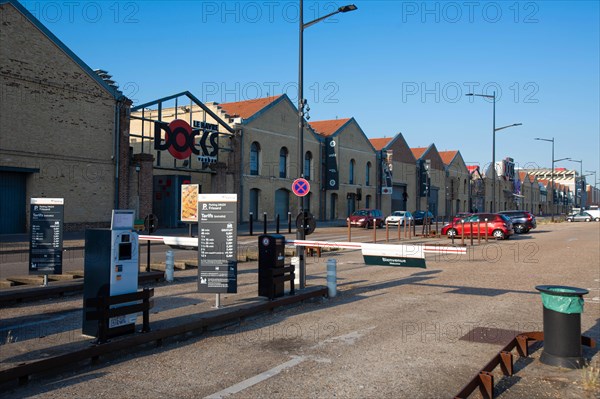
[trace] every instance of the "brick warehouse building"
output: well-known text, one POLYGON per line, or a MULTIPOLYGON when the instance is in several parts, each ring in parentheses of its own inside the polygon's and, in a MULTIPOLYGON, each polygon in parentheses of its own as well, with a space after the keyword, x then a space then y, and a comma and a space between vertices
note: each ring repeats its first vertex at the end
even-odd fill
MULTIPOLYGON (((2 25, 0 32, 0 48, 2 52, 0 59, 0 187, 0 234, 26 232, 28 228, 29 199, 33 197, 65 198, 65 230, 75 230, 85 227, 108 225, 112 208, 126 208, 131 206, 131 163, 129 159, 128 116, 130 103, 107 78, 107 74, 100 75, 92 70, 20 4, 13 0, 0 0, 0 18, 2 25)), ((146 168, 139 171, 143 176, 152 172, 146 168)))

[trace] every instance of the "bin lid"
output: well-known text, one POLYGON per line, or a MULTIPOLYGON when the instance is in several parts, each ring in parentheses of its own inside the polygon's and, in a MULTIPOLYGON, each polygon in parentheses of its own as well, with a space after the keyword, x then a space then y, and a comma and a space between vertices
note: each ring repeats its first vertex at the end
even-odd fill
POLYGON ((588 294, 589 292, 588 290, 580 288, 568 286, 554 285, 539 285, 534 288, 539 291, 546 294, 562 296, 582 296, 588 294))

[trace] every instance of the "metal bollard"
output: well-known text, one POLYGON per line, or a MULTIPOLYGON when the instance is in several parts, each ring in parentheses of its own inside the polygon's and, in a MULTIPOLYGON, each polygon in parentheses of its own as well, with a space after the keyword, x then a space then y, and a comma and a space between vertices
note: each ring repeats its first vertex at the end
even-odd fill
POLYGON ((267 214, 265 211, 263 214, 263 226, 264 234, 267 234, 267 214))
POLYGON ((464 221, 465 220, 461 221, 461 245, 463 246, 465 245, 464 238, 464 221))
POLYGON ((253 234, 253 214, 251 211, 249 214, 249 235, 252 236, 253 234))
POLYGON ((327 264, 327 280, 328 296, 331 298, 335 297, 337 293, 337 280, 336 271, 337 263, 336 259, 328 259, 327 264))
POLYGON ((292 231, 291 228, 292 230, 291 212, 288 212, 288 231, 289 235, 292 231))
POLYGON ((276 233, 279 234, 280 230, 280 216, 278 213, 276 216, 276 233))
POLYGON ((351 224, 349 220, 347 222, 347 238, 348 242, 351 242, 351 224))
POLYGON ((485 220, 485 240, 487 244, 488 241, 488 220, 487 218, 483 219, 485 220))
POLYGON ((376 237, 377 222, 375 219, 373 222, 373 243, 376 243, 377 242, 376 237))
POLYGON ((473 241, 474 237, 473 230, 473 223, 472 221, 468 222, 470 223, 470 245, 473 246, 473 241))
POLYGON ((169 251, 166 251, 165 274, 165 280, 168 282, 173 282, 174 278, 174 254, 172 250, 167 250, 169 251))
POLYGON ((389 226, 387 221, 385 222, 386 232, 386 242, 389 242, 389 226))

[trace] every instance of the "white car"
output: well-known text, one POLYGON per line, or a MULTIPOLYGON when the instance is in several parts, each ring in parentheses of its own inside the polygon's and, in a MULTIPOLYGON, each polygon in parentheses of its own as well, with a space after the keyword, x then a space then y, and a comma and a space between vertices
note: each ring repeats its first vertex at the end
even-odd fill
POLYGON ((595 221, 600 221, 600 209, 596 209, 587 209, 583 211, 591 215, 595 221))
POLYGON ((391 215, 386 218, 385 221, 388 225, 404 225, 405 221, 405 220, 410 222, 414 221, 411 213, 407 211, 394 211, 391 215))

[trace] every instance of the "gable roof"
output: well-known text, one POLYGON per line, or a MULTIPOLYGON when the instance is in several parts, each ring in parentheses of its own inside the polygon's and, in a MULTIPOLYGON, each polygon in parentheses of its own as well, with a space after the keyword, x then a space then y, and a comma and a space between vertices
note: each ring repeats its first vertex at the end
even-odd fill
POLYGON ((459 152, 455 150, 453 151, 439 151, 439 154, 441 158, 445 165, 450 165, 458 153, 459 152))
POLYGON ((426 151, 427 151, 429 147, 418 147, 414 148, 410 148, 413 155, 417 160, 421 158, 426 151))
POLYGON ((385 137, 387 138, 377 138, 369 139, 369 140, 373 146, 377 151, 381 150, 387 146, 392 140, 394 138, 389 138, 385 137))
POLYGON ((315 132, 320 135, 325 136, 330 136, 334 134, 339 130, 347 123, 352 119, 350 118, 343 118, 345 119, 340 119, 317 121, 311 122, 310 125, 315 132))
POLYGON ((279 96, 274 96, 249 100, 235 102, 223 103, 217 105, 226 112, 231 118, 240 117, 247 120, 268 106, 274 103, 284 95, 277 95, 279 96))
POLYGON ((20 3, 15 0, 0 0, 0 7, 6 4, 10 4, 28 20, 45 36, 74 62, 91 78, 100 86, 105 90, 116 100, 121 100, 127 98, 116 87, 112 87, 106 82, 70 49, 47 28, 28 10, 20 3))

